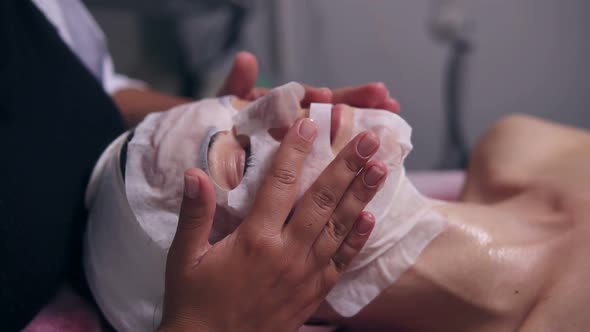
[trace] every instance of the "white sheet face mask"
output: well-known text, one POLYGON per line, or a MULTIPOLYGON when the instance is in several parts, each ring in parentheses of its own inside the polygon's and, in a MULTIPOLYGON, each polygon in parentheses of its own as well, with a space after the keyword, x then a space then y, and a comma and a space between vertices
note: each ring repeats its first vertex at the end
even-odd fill
MULTIPOLYGON (((374 157, 385 163, 389 173, 384 185, 367 208, 379 219, 385 216, 391 205, 391 199, 394 195, 403 171, 402 163, 412 147, 409 139, 411 130, 407 124, 396 115, 380 110, 371 110, 366 109, 355 111, 353 117, 353 134, 351 138, 364 131, 369 130, 375 133, 381 139, 382 145, 374 157)), ((217 204, 222 206, 234 216, 240 219, 244 219, 254 202, 256 193, 263 178, 267 174, 273 157, 280 144, 269 133, 268 129, 277 128, 268 126, 269 121, 259 121, 255 118, 243 116, 241 112, 234 118, 234 125, 238 134, 242 133, 249 135, 252 157, 252 167, 247 171, 240 184, 232 190, 226 190, 216 185, 217 204), (235 120, 238 116, 239 120, 248 119, 245 124, 247 131, 243 129, 241 122, 235 120)), ((335 157, 331 147, 330 136, 331 114, 332 104, 311 104, 309 117, 313 119, 318 129, 318 135, 302 170, 302 180, 295 200, 299 199, 335 157)), ((253 114, 265 114, 257 108, 270 104, 280 105, 294 115, 298 109, 299 100, 293 99, 289 96, 282 95, 274 98, 283 98, 283 100, 270 102, 263 100, 259 103, 250 104, 244 111, 253 114)))
MULTIPOLYGON (((91 287, 102 307, 108 307, 111 312, 121 311, 127 313, 134 303, 142 303, 142 316, 132 317, 127 316, 126 320, 136 322, 151 319, 141 326, 151 326, 159 320, 164 287, 165 256, 175 233, 183 188, 183 173, 188 168, 196 166, 208 171, 208 151, 210 138, 218 132, 235 130, 236 134, 249 136, 252 162, 238 186, 230 190, 215 185, 217 208, 210 240, 215 243, 234 230, 247 214, 253 204, 255 195, 280 143, 270 136, 267 129, 287 126, 295 121, 304 92, 303 87, 294 82, 273 90, 267 96, 250 104, 238 113, 231 105, 228 98, 212 99, 181 106, 166 112, 149 115, 135 130, 134 138, 128 144, 125 187, 120 189, 126 194, 131 211, 101 218, 111 221, 89 219, 88 250, 94 258, 87 266, 87 274, 102 270, 109 275, 109 284, 99 285, 105 278, 94 276, 91 287), (138 252, 162 252, 158 255, 148 254, 139 261, 135 258, 126 262, 120 252, 135 247, 138 252), (149 285, 143 293, 137 283, 132 280, 146 280, 140 285, 149 285), (117 301, 108 299, 125 299, 126 306, 120 306, 117 301), (129 225, 125 227, 113 227, 113 219, 117 225, 129 225), (111 287, 120 279, 121 287, 111 287), (137 274, 149 268, 151 273, 137 274)), ((381 146, 374 157, 386 164, 388 176, 382 188, 366 209, 376 216, 376 225, 367 243, 326 299, 342 316, 352 316, 369 303, 384 289, 393 283, 415 262, 423 248, 445 229, 446 221, 431 209, 432 203, 417 192, 405 176, 403 163, 412 147, 410 141, 411 127, 397 115, 380 110, 358 109, 353 114, 352 138, 361 131, 370 130, 380 138, 381 146)), ((331 104, 311 104, 310 115, 318 129, 318 135, 303 168, 297 200, 306 191, 334 157, 330 144, 331 104)), ((117 186, 105 185, 103 190, 94 193, 87 203, 92 216, 101 216, 105 213, 92 213, 94 201, 102 211, 107 211, 110 197, 121 197, 110 192, 117 186)), ((109 180, 99 169, 93 177, 91 184, 109 180)), ((121 204, 113 202, 112 210, 121 210, 121 204)), ((108 317, 116 320, 124 316, 108 317)), ((114 326, 127 326, 122 323, 114 326)))
MULTIPOLYGON (((239 136, 244 135, 248 137, 250 142, 250 166, 244 175, 239 185, 231 190, 225 189, 214 183, 217 206, 224 210, 223 218, 215 218, 210 240, 214 242, 218 241, 235 229, 248 213, 254 201, 255 194, 266 173, 274 155, 280 143, 269 134, 268 130, 275 128, 285 128, 294 123, 300 109, 300 102, 304 96, 304 89, 300 84, 290 83, 272 90, 266 96, 251 103, 242 110, 234 115, 232 119, 235 134, 239 136), (227 221, 228 217, 232 222, 230 228, 227 221)), ((314 158, 310 157, 310 163, 314 158)))
MULTIPOLYGON (((285 127, 294 122, 299 108, 300 101, 303 97, 303 88, 294 82, 272 91, 268 96, 248 105, 248 106, 233 117, 234 128, 237 135, 247 135, 250 141, 251 159, 252 164, 237 187, 231 190, 227 190, 215 185, 217 204, 225 209, 234 219, 241 220, 245 217, 255 201, 255 195, 263 178, 266 174, 280 143, 269 134, 269 129, 285 127)), ((385 163, 388 169, 389 175, 383 187, 367 208, 378 220, 387 213, 391 205, 390 198, 394 195, 403 171, 402 163, 412 147, 410 141, 411 128, 398 116, 385 111, 364 109, 355 111, 353 117, 353 136, 367 130, 374 132, 381 139, 382 145, 374 157, 385 163)), ((334 158, 330 140, 331 114, 332 104, 312 104, 310 108, 310 118, 313 119, 318 129, 318 135, 306 160, 302 172, 301 181, 296 200, 298 200, 334 158)), ((215 241, 228 234, 219 231, 224 228, 227 232, 227 220, 220 220, 225 225, 214 225, 215 241)))

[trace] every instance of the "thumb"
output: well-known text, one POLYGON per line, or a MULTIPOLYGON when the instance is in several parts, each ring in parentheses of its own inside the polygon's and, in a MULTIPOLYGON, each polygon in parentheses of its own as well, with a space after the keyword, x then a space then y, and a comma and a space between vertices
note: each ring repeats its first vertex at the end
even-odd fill
POLYGON ((255 56, 248 52, 243 51, 236 54, 231 70, 227 77, 223 86, 218 95, 222 96, 225 95, 234 95, 241 98, 246 99, 251 90, 255 87, 258 73, 258 64, 255 56))
POLYGON ((214 190, 207 176, 203 171, 193 168, 186 171, 184 175, 184 193, 181 205, 178 224, 175 236, 171 247, 171 251, 175 251, 175 254, 190 259, 200 256, 209 246, 208 238, 210 233, 215 211, 215 197, 214 190))

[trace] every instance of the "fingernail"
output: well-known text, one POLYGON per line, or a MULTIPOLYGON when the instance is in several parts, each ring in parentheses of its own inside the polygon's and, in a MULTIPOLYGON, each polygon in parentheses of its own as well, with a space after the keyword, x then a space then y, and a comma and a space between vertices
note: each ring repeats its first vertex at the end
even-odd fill
POLYGON ((378 185, 381 180, 384 176, 385 174, 385 170, 384 170, 380 167, 376 165, 372 165, 369 169, 364 176, 364 181, 367 186, 372 187, 378 185))
POLYGON ((375 85, 375 87, 379 89, 383 89, 387 90, 387 88, 385 84, 386 83, 380 82, 376 82, 375 85))
POLYGON ((357 145, 357 151, 362 158, 367 158, 373 154, 375 152, 379 145, 379 140, 376 136, 376 135, 370 132, 369 132, 361 139, 357 145))
POLYGON ((371 213, 363 212, 358 222, 357 222, 355 227, 357 234, 361 235, 365 235, 371 231, 373 227, 375 222, 374 217, 371 213))
POLYGON ((184 188, 185 194, 188 197, 192 199, 196 199, 198 197, 199 193, 199 178, 196 176, 185 174, 185 184, 184 188))
POLYGON ((301 137, 306 140, 309 141, 314 137, 317 131, 316 127, 312 120, 307 118, 302 120, 299 127, 298 132, 300 136, 301 137))

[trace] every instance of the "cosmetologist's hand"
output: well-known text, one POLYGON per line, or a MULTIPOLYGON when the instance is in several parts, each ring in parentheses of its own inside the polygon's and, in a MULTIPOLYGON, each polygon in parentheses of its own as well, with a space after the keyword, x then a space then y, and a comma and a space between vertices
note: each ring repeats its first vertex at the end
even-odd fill
MULTIPOLYGON (((334 89, 313 87, 309 85, 304 85, 306 92, 304 99, 302 101, 302 107, 308 107, 310 103, 320 103, 345 104, 356 107, 365 108, 374 108, 387 110, 395 113, 399 113, 400 107, 397 101, 391 97, 387 88, 383 83, 377 82, 357 86, 334 89)), ((248 52, 238 52, 234 59, 233 65, 227 77, 224 85, 219 92, 219 96, 226 95, 234 95, 242 99, 251 101, 263 96, 270 90, 266 88, 259 88, 255 87, 258 74, 258 64, 255 56, 248 52)))
POLYGON ((302 166, 317 135, 316 126, 308 119, 300 119, 292 126, 283 140, 270 169, 257 194, 252 210, 235 232, 213 246, 208 241, 215 210, 215 196, 213 187, 206 174, 198 169, 186 170, 184 195, 176 234, 168 254, 164 308, 160 331, 295 331, 312 315, 368 238, 374 226, 374 216, 362 210, 378 190, 386 177, 386 167, 379 161, 369 160, 379 147, 378 137, 371 133, 361 133, 347 145, 300 200, 296 208, 292 211, 302 166))

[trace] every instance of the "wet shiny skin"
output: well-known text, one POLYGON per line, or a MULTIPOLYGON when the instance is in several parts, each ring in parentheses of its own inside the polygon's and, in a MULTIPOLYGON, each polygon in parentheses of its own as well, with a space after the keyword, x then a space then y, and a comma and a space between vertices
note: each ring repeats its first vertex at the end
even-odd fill
POLYGON ((524 116, 511 116, 494 125, 482 138, 472 153, 465 188, 460 202, 439 207, 438 211, 448 216, 450 227, 426 248, 415 265, 357 316, 350 319, 341 319, 325 306, 317 316, 366 331, 371 327, 400 331, 590 331, 590 281, 590 205, 590 133, 524 116))

